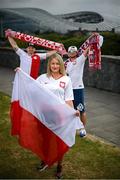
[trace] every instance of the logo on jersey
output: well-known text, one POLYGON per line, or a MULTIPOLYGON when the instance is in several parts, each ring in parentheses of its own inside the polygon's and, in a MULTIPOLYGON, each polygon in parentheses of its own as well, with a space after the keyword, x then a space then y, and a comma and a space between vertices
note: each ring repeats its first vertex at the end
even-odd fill
POLYGON ((35 55, 32 55, 32 59, 35 60, 40 60, 40 58, 37 54, 33 54, 35 55))
POLYGON ((81 103, 79 103, 78 107, 77 105, 77 110, 78 110, 82 112, 84 109, 84 105, 81 103))
POLYGON ((65 82, 60 81, 59 87, 60 86, 61 88, 65 88, 65 82))

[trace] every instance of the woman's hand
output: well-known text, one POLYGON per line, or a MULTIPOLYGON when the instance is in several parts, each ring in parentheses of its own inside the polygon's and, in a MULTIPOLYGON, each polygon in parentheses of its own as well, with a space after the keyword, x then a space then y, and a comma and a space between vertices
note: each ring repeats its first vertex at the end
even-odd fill
POLYGON ((17 67, 17 68, 13 70, 16 72, 20 70, 20 67, 17 67))
POLYGON ((80 111, 78 110, 76 110, 75 115, 78 117, 80 117, 80 111))

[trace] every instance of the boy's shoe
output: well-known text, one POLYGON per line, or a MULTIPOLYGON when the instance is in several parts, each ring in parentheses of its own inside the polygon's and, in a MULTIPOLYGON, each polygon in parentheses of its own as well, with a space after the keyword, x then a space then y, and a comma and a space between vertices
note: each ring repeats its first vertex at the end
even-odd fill
POLYGON ((55 176, 56 176, 57 179, 61 179, 62 177, 62 165, 58 165, 57 167, 57 171, 55 176))
POLYGON ((41 172, 45 170, 48 166, 49 165, 45 164, 42 160, 41 163, 37 166, 37 170, 41 172))
POLYGON ((81 138, 82 137, 85 137, 86 135, 86 130, 85 129, 81 129, 79 134, 81 138))

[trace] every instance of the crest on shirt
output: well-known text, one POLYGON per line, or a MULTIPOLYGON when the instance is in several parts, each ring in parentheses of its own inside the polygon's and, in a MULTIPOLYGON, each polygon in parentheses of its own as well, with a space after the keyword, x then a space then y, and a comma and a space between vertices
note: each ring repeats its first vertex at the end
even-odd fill
POLYGON ((60 81, 59 87, 60 86, 61 88, 65 88, 65 82, 60 81))
POLYGON ((32 56, 32 59, 37 60, 39 59, 39 56, 35 54, 35 55, 32 56))

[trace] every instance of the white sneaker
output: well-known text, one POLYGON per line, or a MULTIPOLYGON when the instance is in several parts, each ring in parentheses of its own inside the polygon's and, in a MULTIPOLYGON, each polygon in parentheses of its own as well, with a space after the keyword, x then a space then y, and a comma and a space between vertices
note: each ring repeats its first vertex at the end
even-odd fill
POLYGON ((40 173, 41 172, 45 170, 48 166, 47 164, 45 164, 38 166, 37 169, 40 173))
POLYGON ((80 136, 81 137, 87 136, 86 135, 86 130, 85 129, 81 129, 79 134, 80 136))
POLYGON ((41 172, 45 170, 48 166, 49 165, 45 165, 41 170, 38 170, 41 172))

